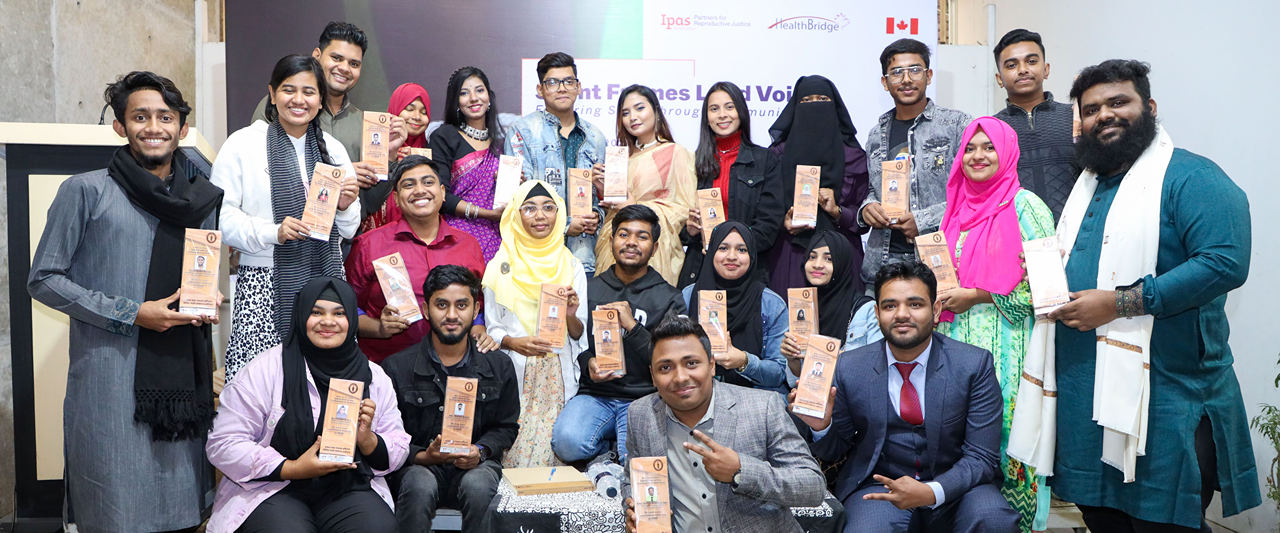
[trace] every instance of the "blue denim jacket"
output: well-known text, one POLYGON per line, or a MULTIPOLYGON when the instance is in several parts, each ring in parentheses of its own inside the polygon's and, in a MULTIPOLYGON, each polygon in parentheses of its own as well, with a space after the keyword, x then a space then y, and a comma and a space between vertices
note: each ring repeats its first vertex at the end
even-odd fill
MULTIPOLYGON (((507 131, 503 154, 522 156, 524 163, 524 174, 527 179, 539 179, 556 186, 558 195, 568 199, 565 159, 559 131, 561 126, 559 118, 544 110, 540 110, 520 118, 507 131)), ((576 128, 582 130, 586 137, 577 154, 578 168, 589 168, 603 161, 606 142, 602 132, 595 126, 582 120, 575 112, 576 128)), ((566 237, 566 245, 582 264, 589 277, 594 273, 596 262, 594 250, 597 236, 583 233, 577 237, 566 237)), ((598 206, 598 196, 592 193, 592 202, 603 222, 605 214, 598 206)))
MULTIPOLYGON (((790 330, 786 303, 776 292, 766 288, 762 296, 760 313, 763 326, 764 354, 747 354, 748 365, 741 375, 755 384, 755 388, 771 390, 785 394, 790 390, 786 387, 787 362, 781 351, 781 346, 785 333, 790 330)), ((688 307, 695 285, 689 285, 682 290, 686 307, 688 307)), ((697 310, 689 310, 690 316, 696 318, 697 310)))
MULTIPOLYGON (((910 210, 915 218, 920 235, 938 231, 945 210, 947 181, 965 129, 972 119, 964 112, 937 106, 930 99, 923 113, 917 117, 907 133, 912 160, 910 179, 910 210)), ((866 146, 870 187, 870 191, 858 212, 857 223, 864 228, 869 226, 862 218, 862 210, 867 204, 880 202, 882 167, 889 149, 890 125, 895 114, 894 108, 879 117, 877 127, 869 133, 866 146)), ((868 284, 872 283, 879 268, 888 262, 891 229, 873 230, 869 234, 862 270, 862 279, 868 284)))

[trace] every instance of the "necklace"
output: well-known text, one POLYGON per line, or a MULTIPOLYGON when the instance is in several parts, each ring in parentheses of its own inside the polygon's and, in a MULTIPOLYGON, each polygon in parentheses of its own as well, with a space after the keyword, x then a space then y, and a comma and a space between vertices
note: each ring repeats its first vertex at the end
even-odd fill
POLYGON ((657 145, 659 142, 659 140, 655 138, 655 140, 649 143, 645 144, 639 144, 637 141, 637 148, 641 151, 648 149, 650 147, 657 145))
POLYGON ((461 131, 468 136, 478 141, 484 141, 489 139, 489 132, 487 128, 483 130, 472 127, 467 124, 462 124, 460 130, 461 131))

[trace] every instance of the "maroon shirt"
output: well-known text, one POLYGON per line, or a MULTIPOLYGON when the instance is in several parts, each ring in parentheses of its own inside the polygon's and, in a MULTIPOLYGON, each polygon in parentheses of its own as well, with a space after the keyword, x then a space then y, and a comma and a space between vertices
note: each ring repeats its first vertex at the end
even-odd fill
MULTIPOLYGON (((472 270, 478 277, 483 277, 485 264, 478 241, 470 235, 450 227, 442 216, 436 238, 432 243, 425 243, 416 236, 407 221, 402 219, 359 236, 355 240, 345 266, 348 281, 356 292, 358 305, 362 313, 378 319, 387 303, 372 264, 374 260, 399 252, 402 257, 419 306, 424 318, 390 339, 361 338, 359 342, 361 350, 373 363, 379 363, 387 357, 416 344, 430 333, 423 287, 430 270, 438 265, 457 264, 472 270)), ((483 302, 477 302, 479 311, 473 324, 484 325, 483 302)))

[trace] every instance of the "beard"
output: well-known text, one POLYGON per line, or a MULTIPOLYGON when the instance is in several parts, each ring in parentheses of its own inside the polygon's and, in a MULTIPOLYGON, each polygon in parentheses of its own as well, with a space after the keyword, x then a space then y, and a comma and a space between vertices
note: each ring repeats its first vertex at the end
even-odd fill
POLYGON ((432 330, 437 340, 438 340, 445 345, 452 346, 464 341, 468 337, 468 332, 467 328, 460 328, 459 333, 451 335, 443 331, 432 322, 432 330))
POLYGON ((933 329, 931 325, 927 328, 917 323, 912 323, 915 327, 915 333, 902 337, 897 337, 892 328, 898 324, 893 324, 888 331, 884 331, 884 337, 887 342, 894 347, 905 350, 915 348, 930 338, 933 329))
POLYGON ((1081 167, 1093 171, 1101 177, 1113 176, 1126 165, 1133 163, 1154 140, 1157 134, 1157 122, 1149 107, 1145 107, 1140 119, 1132 122, 1126 119, 1114 117, 1107 121, 1098 123, 1089 131, 1083 132, 1075 147, 1076 160, 1081 167), (1101 130, 1110 125, 1119 125, 1123 130, 1109 142, 1103 142, 1098 137, 1101 130))

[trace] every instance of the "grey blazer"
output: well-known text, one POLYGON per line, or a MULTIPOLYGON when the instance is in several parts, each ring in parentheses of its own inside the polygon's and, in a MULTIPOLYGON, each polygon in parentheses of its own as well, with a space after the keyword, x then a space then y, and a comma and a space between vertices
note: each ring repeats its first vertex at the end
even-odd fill
MULTIPOLYGON (((716 442, 737 452, 741 461, 740 484, 736 490, 726 483, 715 483, 722 530, 748 533, 803 532, 788 507, 812 507, 821 505, 825 495, 825 479, 787 412, 784 398, 778 392, 750 389, 715 381, 714 438, 716 442)), ((628 411, 627 451, 630 457, 667 456, 666 417, 660 397, 654 393, 634 401, 628 411)), ((630 495, 628 485, 623 492, 630 495)))
MULTIPOLYGON (((1003 398, 994 370, 993 355, 987 350, 957 341, 935 332, 925 383, 925 405, 926 459, 935 475, 933 481, 940 483, 948 501, 954 501, 975 486, 997 481, 1002 427, 1003 398)), ((814 455, 824 460, 837 461, 852 447, 854 452, 840 472, 834 496, 843 501, 870 479, 885 440, 889 397, 885 341, 880 341, 842 354, 838 361, 834 385, 838 388, 829 433, 811 446, 814 455)))

